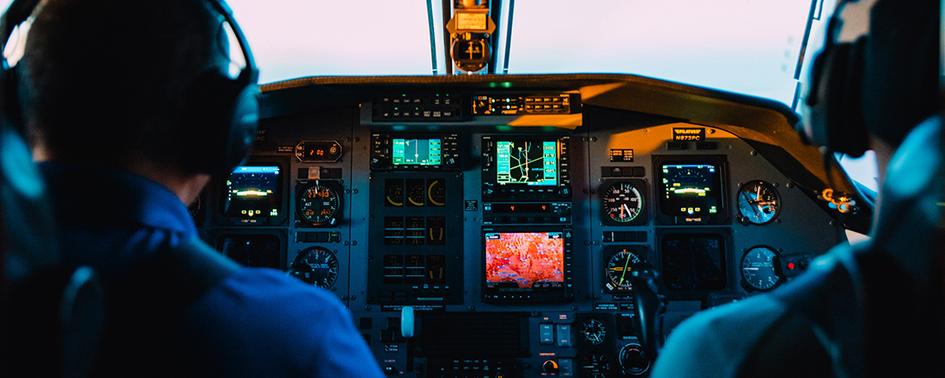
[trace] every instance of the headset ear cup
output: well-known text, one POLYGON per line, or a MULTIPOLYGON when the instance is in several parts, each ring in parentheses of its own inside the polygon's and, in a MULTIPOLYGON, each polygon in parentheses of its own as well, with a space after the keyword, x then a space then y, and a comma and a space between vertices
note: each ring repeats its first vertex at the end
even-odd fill
POLYGON ((259 110, 258 96, 259 92, 257 86, 253 84, 239 86, 242 88, 234 105, 231 121, 231 125, 227 137, 227 148, 224 172, 228 173, 244 162, 249 155, 256 138, 256 133, 258 128, 259 110))
POLYGON ((196 172, 212 174, 228 174, 238 165, 242 163, 248 154, 255 138, 258 118, 258 110, 257 89, 255 85, 240 79, 232 79, 213 70, 200 76, 191 86, 185 99, 184 131, 192 134, 193 138, 188 138, 183 164, 192 168, 196 172))
POLYGON ((825 147, 831 151, 844 153, 853 156, 861 156, 868 148, 868 137, 863 119, 862 96, 863 64, 862 58, 864 42, 862 38, 855 43, 843 43, 830 46, 815 58, 812 68, 812 84, 807 100, 808 109, 807 120, 803 130, 799 130, 808 143, 825 147))
POLYGON ((868 137, 863 116, 862 97, 863 63, 862 57, 864 39, 860 39, 855 43, 838 44, 829 64, 827 85, 828 107, 826 111, 826 124, 824 145, 833 151, 842 153, 856 157, 861 156, 868 148, 868 137))
POLYGON ((829 98, 830 63, 833 59, 833 46, 829 46, 814 58, 811 70, 811 84, 806 100, 806 121, 798 123, 798 132, 806 143, 818 146, 826 146, 827 141, 826 134, 828 128, 829 98))

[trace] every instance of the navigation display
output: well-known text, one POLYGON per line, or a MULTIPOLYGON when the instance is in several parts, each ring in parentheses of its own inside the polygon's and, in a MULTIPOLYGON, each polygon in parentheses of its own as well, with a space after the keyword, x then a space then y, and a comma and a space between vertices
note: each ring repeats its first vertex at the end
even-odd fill
POLYGON ((485 279, 487 288, 504 288, 519 289, 550 288, 561 287, 565 280, 565 240, 562 232, 496 232, 485 234, 485 279))
POLYGON ((496 184, 503 185, 554 186, 558 184, 558 141, 542 141, 522 140, 516 141, 500 140, 495 142, 496 164, 496 184))
POLYGON ((661 209, 664 214, 673 215, 695 216, 705 214, 718 214, 722 209, 723 205, 722 201, 721 168, 716 164, 691 163, 669 164, 664 163, 660 168, 661 182, 661 209))
POLYGON ((217 242, 217 249, 221 251, 225 255, 244 266, 251 267, 258 267, 278 269, 282 269, 282 251, 281 242, 279 238, 273 235, 226 235, 220 237, 217 242))
POLYGON ((395 166, 412 165, 427 166, 436 166, 441 165, 442 154, 441 149, 442 144, 441 139, 400 139, 396 138, 391 140, 392 147, 391 151, 392 155, 392 164, 395 166))
POLYGON ((665 235, 661 243, 662 267, 665 285, 672 290, 718 290, 726 288, 726 281, 724 237, 720 234, 706 233, 682 233, 665 235))
POLYGON ((243 218, 266 218, 279 216, 282 206, 281 173, 280 167, 275 165, 247 165, 237 167, 226 181, 223 211, 225 216, 243 218))

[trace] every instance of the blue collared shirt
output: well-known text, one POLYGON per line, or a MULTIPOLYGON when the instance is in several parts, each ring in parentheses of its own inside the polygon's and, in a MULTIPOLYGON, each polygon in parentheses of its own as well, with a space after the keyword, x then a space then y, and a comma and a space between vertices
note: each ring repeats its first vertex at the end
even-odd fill
MULTIPOLYGON (((360 333, 355 329, 350 313, 333 294, 289 277, 283 272, 270 269, 241 268, 203 294, 185 310, 183 325, 188 345, 180 345, 207 365, 201 368, 220 376, 272 376, 372 377, 383 376, 360 333)), ((93 266, 106 282, 120 282, 131 266, 143 257, 160 252, 197 236, 196 228, 187 209, 177 196, 161 185, 148 179, 128 172, 61 163, 45 163, 41 165, 55 213, 60 246, 68 263, 93 266)))

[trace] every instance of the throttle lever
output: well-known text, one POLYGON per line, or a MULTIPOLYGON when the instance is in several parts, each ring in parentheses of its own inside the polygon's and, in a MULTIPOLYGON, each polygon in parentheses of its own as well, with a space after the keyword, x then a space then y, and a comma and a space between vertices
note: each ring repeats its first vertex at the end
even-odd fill
POLYGON ((640 331, 640 335, 644 350, 651 360, 654 361, 663 343, 662 330, 663 318, 665 314, 667 301, 659 272, 649 264, 641 263, 632 270, 630 278, 633 289, 636 316, 640 331))

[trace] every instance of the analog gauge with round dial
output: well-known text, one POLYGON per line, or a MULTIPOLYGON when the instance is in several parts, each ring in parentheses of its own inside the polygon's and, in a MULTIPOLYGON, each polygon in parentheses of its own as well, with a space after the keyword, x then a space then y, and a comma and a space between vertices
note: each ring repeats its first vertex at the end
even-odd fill
POLYGON ((614 294, 627 295, 632 293, 632 286, 630 280, 630 274, 642 261, 640 257, 636 252, 626 248, 621 248, 614 253, 607 262, 605 274, 607 278, 605 285, 605 289, 609 292, 614 294))
POLYGON ((300 252, 296 257, 290 268, 290 275, 310 284, 327 289, 333 288, 337 279, 339 270, 338 260, 334 253, 327 249, 322 247, 311 247, 300 252))
POLYGON ((764 246, 757 246, 746 251, 741 261, 741 272, 743 281, 747 287, 753 290, 763 291, 767 291, 772 289, 782 281, 782 277, 779 273, 779 260, 777 252, 772 248, 764 246))
POLYGON ((775 186, 765 181, 757 180, 742 185, 738 193, 737 201, 740 219, 747 223, 759 225, 770 223, 776 219, 779 214, 781 207, 780 196, 775 186))
POLYGON ((592 345, 599 345, 604 342, 607 334, 606 326, 598 319, 589 319, 584 321, 581 327, 580 331, 586 341, 592 345))
POLYGON ((603 353, 591 353, 583 356, 580 361, 582 376, 590 378, 605 378, 612 375, 611 370, 610 362, 607 354, 603 353))
POLYGON ((614 224, 628 224, 638 219, 644 211, 644 198, 640 189, 634 183, 626 181, 621 181, 613 184, 604 189, 601 193, 603 215, 606 222, 614 224))
POLYGON ((298 199, 297 214, 300 222, 316 226, 331 226, 336 224, 338 220, 337 217, 341 210, 341 197, 338 189, 326 182, 316 181, 300 188, 298 199))

